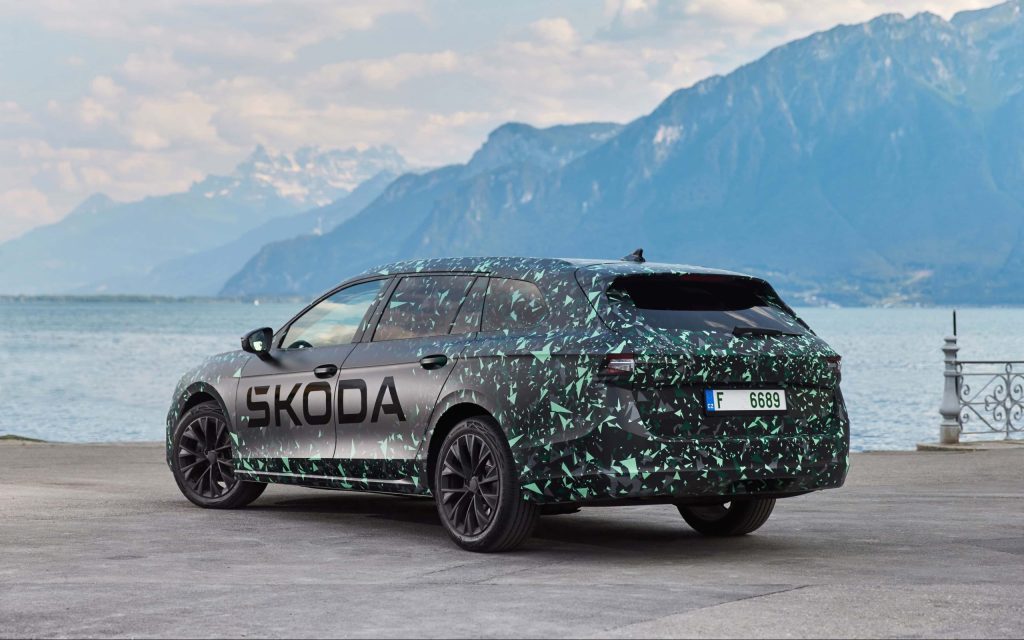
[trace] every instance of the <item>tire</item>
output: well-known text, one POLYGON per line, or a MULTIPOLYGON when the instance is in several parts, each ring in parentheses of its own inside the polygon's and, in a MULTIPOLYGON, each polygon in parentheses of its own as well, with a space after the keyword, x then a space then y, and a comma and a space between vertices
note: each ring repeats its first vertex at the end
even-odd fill
POLYGON ((688 525, 704 536, 719 537, 728 537, 745 535, 758 529, 767 521, 773 510, 776 500, 772 498, 743 498, 719 505, 677 505, 678 510, 688 525))
POLYGON ((442 524, 455 543, 464 549, 475 552, 500 552, 516 548, 531 534, 537 521, 538 507, 522 498, 517 472, 508 443, 496 422, 488 416, 475 416, 459 422, 446 437, 440 449, 434 471, 435 502, 442 524))
POLYGON ((176 426, 172 441, 171 469, 175 480, 183 495, 190 501, 198 506, 206 508, 229 509, 244 507, 259 497, 267 486, 263 483, 235 479, 231 465, 232 445, 225 416, 216 402, 211 401, 197 405, 185 413, 176 426))

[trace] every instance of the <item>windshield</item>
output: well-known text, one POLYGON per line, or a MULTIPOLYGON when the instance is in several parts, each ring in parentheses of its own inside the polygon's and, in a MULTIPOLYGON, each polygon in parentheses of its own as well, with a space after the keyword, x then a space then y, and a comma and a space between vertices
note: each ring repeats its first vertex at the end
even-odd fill
POLYGON ((619 277, 609 286, 606 295, 616 313, 654 328, 675 331, 711 331, 731 333, 738 335, 804 335, 806 330, 793 315, 786 310, 769 286, 762 281, 724 276, 683 275, 646 276, 619 277))

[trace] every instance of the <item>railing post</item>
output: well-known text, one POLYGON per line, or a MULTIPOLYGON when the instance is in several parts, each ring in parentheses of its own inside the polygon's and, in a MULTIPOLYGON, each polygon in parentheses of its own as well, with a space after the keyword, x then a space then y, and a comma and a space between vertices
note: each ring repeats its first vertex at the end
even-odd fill
POLYGON ((942 401, 939 412, 942 417, 939 441, 943 444, 955 444, 959 442, 960 429, 959 416, 961 410, 958 389, 957 355, 959 348, 957 344, 957 336, 946 336, 943 348, 945 366, 944 375, 944 388, 942 401))

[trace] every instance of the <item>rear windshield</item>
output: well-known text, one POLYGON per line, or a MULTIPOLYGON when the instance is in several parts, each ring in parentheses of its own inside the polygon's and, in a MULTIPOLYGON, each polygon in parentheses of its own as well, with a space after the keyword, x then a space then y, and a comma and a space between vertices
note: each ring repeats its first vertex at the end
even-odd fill
POLYGON ((723 276, 695 276, 633 276, 618 278, 609 287, 606 294, 615 312, 632 321, 638 321, 655 328, 676 331, 713 331, 741 334, 786 334, 801 335, 807 332, 792 314, 785 310, 769 286, 760 281, 723 276))

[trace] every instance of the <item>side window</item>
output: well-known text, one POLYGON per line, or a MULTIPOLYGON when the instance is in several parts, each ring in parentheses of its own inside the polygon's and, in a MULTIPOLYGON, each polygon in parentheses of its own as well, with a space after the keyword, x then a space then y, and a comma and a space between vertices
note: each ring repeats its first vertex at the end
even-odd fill
POLYGON ((536 285, 523 281, 499 278, 490 278, 484 306, 482 331, 490 331, 524 329, 539 324, 547 313, 547 307, 543 297, 536 285))
POLYGON ((445 335, 449 333, 456 314, 473 280, 470 276, 408 276, 402 278, 384 309, 374 334, 373 341, 383 341, 445 335))
POLYGON ((484 297, 488 281, 487 277, 478 277, 475 282, 460 309, 451 330, 451 334, 462 334, 480 331, 484 297))
POLYGON ((294 321, 287 331, 281 343, 287 349, 335 346, 351 343, 367 313, 381 292, 387 280, 383 279, 350 286, 323 300, 294 321))

